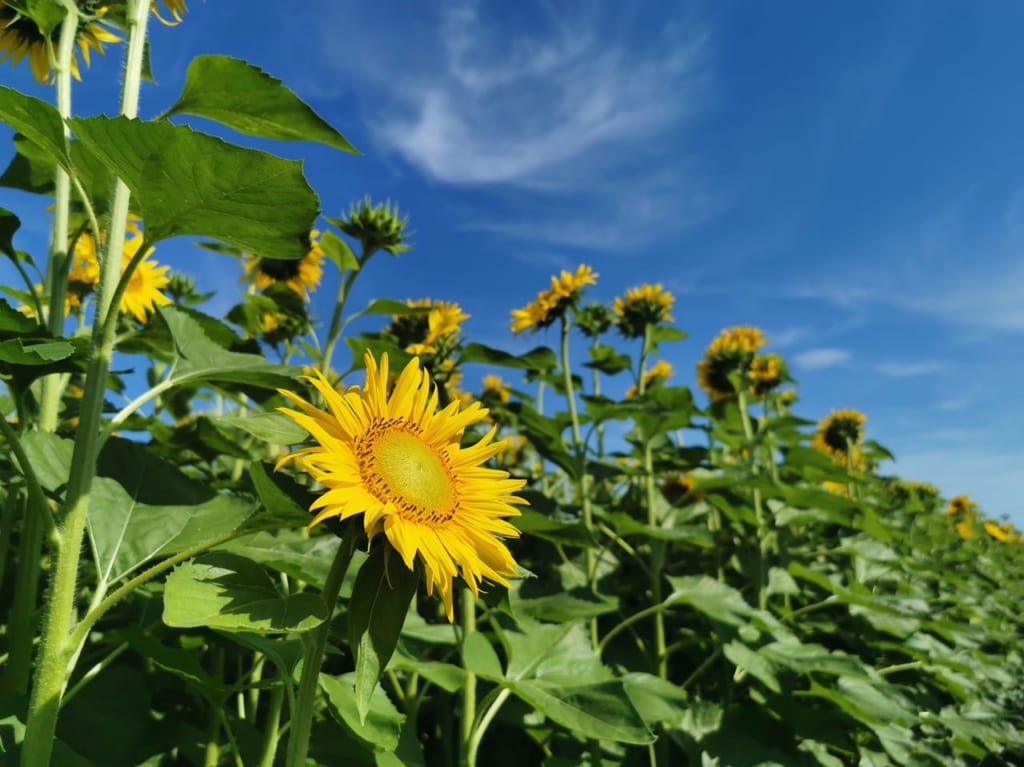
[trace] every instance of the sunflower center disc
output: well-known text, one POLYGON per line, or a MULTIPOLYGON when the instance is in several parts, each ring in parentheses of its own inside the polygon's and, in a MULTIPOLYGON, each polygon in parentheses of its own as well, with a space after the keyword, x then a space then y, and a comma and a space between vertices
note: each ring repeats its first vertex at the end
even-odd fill
POLYGON ((443 456, 416 436, 402 431, 392 431, 379 437, 374 446, 374 467, 392 495, 390 499, 398 507, 402 517, 411 521, 437 524, 447 522, 454 514, 455 489, 450 471, 443 456))

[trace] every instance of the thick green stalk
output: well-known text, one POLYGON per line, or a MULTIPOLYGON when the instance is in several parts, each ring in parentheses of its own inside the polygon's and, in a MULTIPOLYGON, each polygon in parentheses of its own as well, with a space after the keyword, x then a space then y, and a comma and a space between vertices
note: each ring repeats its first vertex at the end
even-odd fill
MULTIPOLYGON (((652 437, 648 436, 644 442, 643 466, 648 525, 652 528, 658 527, 661 521, 657 515, 656 508, 657 492, 654 478, 652 437)), ((665 542, 657 540, 650 541, 651 559, 649 570, 650 574, 650 587, 654 604, 660 604, 663 598, 662 589, 662 573, 666 551, 665 542)), ((654 643, 657 672, 661 679, 668 679, 668 663, 664 611, 654 613, 655 629, 654 643)), ((638 395, 642 397, 647 389, 644 372, 652 347, 652 336, 653 324, 646 325, 641 351, 639 377, 637 384, 638 395)))
MULTIPOLYGON (((756 487, 752 490, 755 515, 758 529, 759 555, 758 582, 758 607, 763 610, 767 608, 768 558, 770 545, 767 526, 760 489, 756 487)), ((746 389, 740 389, 737 393, 741 419, 749 453, 748 459, 752 468, 752 473, 757 474, 757 467, 753 451, 754 433, 749 411, 749 406, 746 389)))
MULTIPOLYGON (((211 711, 204 753, 204 767, 217 767, 220 762, 219 736, 221 719, 217 711, 211 711)), ((223 647, 216 647, 213 651, 213 661, 212 676, 219 682, 223 682, 225 654, 223 647)))
POLYGON ((281 684, 273 689, 270 694, 265 725, 263 732, 262 755, 258 767, 273 767, 280 738, 280 718, 282 713, 286 681, 282 680, 281 684))
MULTIPOLYGON (((470 753, 472 745, 477 708, 476 685, 477 681, 475 674, 467 671, 461 694, 460 750, 459 767, 470 767, 470 753)), ((462 642, 465 643, 469 635, 476 631, 476 607, 473 594, 468 588, 464 588, 462 594, 462 642)))
MULTIPOLYGON (((102 262, 93 335, 93 356, 88 366, 78 434, 72 459, 64 517, 59 528, 61 543, 49 588, 49 599, 41 652, 31 699, 22 753, 22 767, 44 767, 49 764, 62 696, 67 682, 68 662, 73 656, 71 634, 75 619, 75 600, 76 582, 91 488, 98 453, 100 424, 108 371, 113 353, 113 323, 105 323, 110 310, 117 311, 110 303, 119 278, 129 200, 128 187, 116 179, 107 246, 102 262)), ((135 0, 130 3, 127 18, 129 34, 120 113, 129 118, 137 116, 149 4, 146 0, 135 0)))
MULTIPOLYGON (((585 528, 590 539, 585 551, 586 577, 591 589, 596 591, 596 567, 593 546, 594 529, 593 516, 586 471, 586 463, 585 446, 582 440, 579 417, 577 409, 569 355, 570 320, 564 315, 561 320, 561 333, 560 354, 564 385, 571 423, 572 442, 577 474, 576 481, 585 528)), ((590 629, 592 644, 596 648, 598 641, 598 630, 596 616, 590 623, 590 629)))
POLYGON ((302 672, 291 717, 286 765, 290 767, 305 767, 308 751, 321 665, 329 636, 334 609, 344 577, 352 558, 358 538, 357 530, 350 526, 340 543, 323 588, 322 596, 326 604, 327 612, 325 620, 321 625, 304 636, 305 646, 302 672))
MULTIPOLYGON (((62 337, 64 326, 64 307, 67 291, 69 267, 68 238, 71 186, 71 181, 67 172, 59 166, 55 168, 54 189, 54 214, 47 261, 46 276, 49 304, 46 320, 50 331, 56 337, 62 337)), ((61 119, 68 119, 71 115, 72 64, 79 19, 77 4, 67 0, 63 3, 66 14, 60 28, 57 57, 54 67, 56 84, 56 106, 61 119)), ((51 432, 56 430, 61 393, 66 379, 63 374, 50 374, 41 380, 39 425, 41 430, 51 432)), ((66 144, 70 134, 66 123, 62 126, 66 144)))

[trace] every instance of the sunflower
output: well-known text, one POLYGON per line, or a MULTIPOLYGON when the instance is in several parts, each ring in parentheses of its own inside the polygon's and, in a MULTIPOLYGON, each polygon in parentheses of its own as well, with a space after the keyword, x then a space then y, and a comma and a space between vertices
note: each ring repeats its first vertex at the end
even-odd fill
POLYGON ((249 280, 258 290, 264 290, 276 283, 283 283, 307 301, 320 282, 323 274, 323 263, 325 256, 318 241, 319 231, 314 229, 310 234, 310 248, 306 256, 296 260, 275 259, 260 257, 250 253, 245 254, 245 272, 241 281, 249 280))
POLYGON ((858 411, 850 409, 836 410, 820 421, 811 445, 817 450, 838 460, 845 462, 850 451, 856 456, 860 452, 856 450, 863 440, 866 417, 858 411))
MULTIPOLYGON (((48 37, 44 36, 32 19, 21 15, 16 9, 8 6, 6 0, 0 0, 0 53, 0 62, 8 60, 16 67, 27 55, 30 67, 37 82, 42 83, 52 81, 50 50, 56 53, 59 25, 48 37)), ((104 55, 103 44, 120 42, 121 38, 94 21, 83 20, 79 23, 76 40, 86 66, 90 66, 90 56, 92 50, 104 55)), ((81 79, 77 54, 73 55, 71 63, 72 74, 77 81, 81 79)), ((107 7, 101 7, 94 11, 95 16, 103 16, 107 7)))
POLYGON ((974 538, 975 534, 973 520, 965 520, 956 523, 955 528, 958 533, 964 538, 974 538))
POLYGON ((363 527, 371 539, 380 532, 412 571, 418 558, 424 570, 428 593, 438 590, 450 622, 453 618, 453 580, 460 575, 476 595, 484 578, 508 586, 506 576, 515 575, 515 560, 501 539, 520 534, 505 518, 520 514, 515 505, 527 503, 515 494, 526 481, 511 478, 507 472, 481 466, 505 446, 504 441, 494 442, 494 428, 469 448, 459 445, 466 428, 482 420, 487 411, 476 402, 465 409, 456 402, 437 412, 438 391, 415 357, 410 361, 388 393, 388 356, 383 354, 379 367, 371 352, 365 352, 366 384, 338 393, 321 374, 308 379, 323 398, 328 410, 321 410, 289 391, 280 392, 300 410, 280 409, 309 432, 317 444, 286 455, 277 464, 295 459, 326 490, 310 507, 316 513, 311 526, 331 517, 342 519, 363 515, 363 527))
POLYGON ((627 290, 624 297, 617 297, 613 304, 613 310, 617 318, 617 324, 624 337, 631 338, 642 338, 648 325, 672 321, 670 311, 675 300, 673 294, 663 289, 662 284, 644 284, 627 290))
MULTIPOLYGON (((643 387, 645 391, 654 384, 666 381, 672 376, 674 372, 671 364, 664 360, 660 360, 643 373, 642 379, 643 383, 643 387)), ((638 386, 630 386, 624 395, 627 400, 634 397, 638 394, 638 386)))
POLYGON ((492 397, 503 403, 509 403, 511 395, 509 385, 499 375, 489 374, 483 377, 482 382, 483 390, 482 395, 485 397, 492 397))
MULTIPOLYGON (((149 314, 153 311, 156 305, 167 305, 171 303, 170 299, 161 292, 171 281, 166 275, 171 267, 150 260, 148 254, 137 265, 130 278, 119 305, 120 312, 130 314, 141 323, 145 323, 149 314)), ((126 239, 123 257, 122 273, 142 245, 142 235, 126 239)))
POLYGON ((173 19, 164 19, 160 14, 156 0, 152 0, 151 5, 152 12, 161 23, 167 26, 175 26, 181 23, 184 15, 187 11, 185 0, 162 0, 163 4, 171 15, 173 19))
POLYGON ((990 520, 985 522, 984 527, 985 531, 989 536, 998 541, 1003 543, 1020 541, 1020 536, 1016 532, 1012 525, 1008 524, 1001 525, 990 520))
POLYGON ((549 326, 565 315, 566 311, 575 305, 584 286, 594 284, 598 275, 588 265, 582 264, 573 272, 564 269, 559 276, 551 276, 551 287, 539 293, 535 300, 522 309, 512 309, 511 330, 517 334, 528 330, 535 331, 549 326))
POLYGON ((786 369, 782 358, 775 353, 762 356, 755 356, 751 363, 749 374, 751 381, 751 392, 758 397, 762 397, 779 386, 786 376, 786 369))
POLYGON ((958 518, 965 515, 972 517, 976 515, 977 509, 977 505, 968 495, 959 495, 952 498, 949 502, 946 512, 948 516, 958 518))
POLYGON ((705 351, 704 357, 698 364, 697 375, 698 383, 714 402, 735 397, 736 391, 729 375, 738 374, 748 378, 757 352, 766 342, 763 332, 759 328, 747 326, 736 326, 722 330, 705 351))

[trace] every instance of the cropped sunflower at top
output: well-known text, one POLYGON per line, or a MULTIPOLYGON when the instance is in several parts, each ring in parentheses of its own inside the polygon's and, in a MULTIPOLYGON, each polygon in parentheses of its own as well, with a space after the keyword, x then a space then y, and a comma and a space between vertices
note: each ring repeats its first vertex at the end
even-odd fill
MULTIPOLYGON (((48 37, 44 35, 33 20, 22 15, 5 0, 0 1, 0 62, 9 60, 15 67, 27 56, 34 78, 41 84, 52 80, 50 50, 56 55, 59 32, 59 24, 48 37)), ((78 0, 79 11, 92 17, 80 19, 76 36, 76 42, 85 65, 89 67, 92 50, 104 56, 103 44, 120 42, 121 38, 107 29, 95 20, 104 14, 108 8, 95 2, 84 2, 78 0)), ((74 78, 80 81, 81 75, 77 53, 72 56, 71 70, 74 78)))
POLYGON ((736 389, 729 376, 738 374, 745 378, 749 378, 756 352, 767 342, 763 332, 759 328, 748 326, 736 326, 722 330, 710 343, 697 367, 697 382, 713 402, 733 398, 736 394, 736 389))
POLYGON ((175 26, 183 21, 184 14, 188 11, 185 0, 161 0, 167 11, 171 14, 171 19, 165 19, 160 13, 157 0, 152 0, 151 5, 152 12, 161 23, 167 26, 175 26))
POLYGON ((257 290, 264 290, 276 283, 284 284, 305 300, 309 300, 310 293, 315 291, 322 278, 325 255, 318 242, 319 230, 313 230, 310 234, 310 248, 306 255, 299 259, 293 260, 264 258, 251 253, 245 253, 244 274, 240 281, 249 281, 257 290))
POLYGON ((627 338, 642 338, 645 334, 647 326, 672 321, 670 312, 675 299, 673 294, 663 289, 662 284, 642 284, 642 285, 628 289, 623 297, 618 297, 614 300, 613 309, 620 332, 627 338))
POLYGON ((547 327, 565 315, 566 311, 575 306, 583 286, 595 284, 598 276, 589 265, 582 264, 573 273, 563 269, 558 276, 552 276, 550 287, 538 294, 535 300, 523 308, 511 310, 511 329, 516 334, 529 330, 533 332, 547 327))
POLYGON ((836 410, 820 421, 811 444, 815 449, 844 463, 851 454, 856 458, 858 454, 857 447, 862 443, 864 435, 864 425, 867 419, 865 415, 853 409, 836 410))
POLYGON ((316 513, 311 526, 333 517, 344 519, 361 515, 363 527, 371 539, 381 532, 411 571, 421 562, 429 594, 438 590, 449 620, 453 620, 453 581, 461 575, 475 595, 484 579, 508 586, 506 577, 515 575, 515 560, 501 539, 520 535, 508 521, 526 501, 514 494, 524 486, 526 480, 510 478, 509 473, 481 465, 505 448, 505 441, 494 441, 494 428, 472 446, 460 446, 466 428, 482 420, 487 412, 476 402, 465 408, 454 402, 438 412, 438 389, 414 357, 397 377, 390 393, 388 357, 383 355, 379 364, 367 351, 365 384, 340 393, 318 372, 309 380, 326 403, 324 411, 289 391, 280 392, 299 409, 280 409, 310 433, 317 444, 283 456, 278 465, 294 460, 326 489, 310 508, 316 513))

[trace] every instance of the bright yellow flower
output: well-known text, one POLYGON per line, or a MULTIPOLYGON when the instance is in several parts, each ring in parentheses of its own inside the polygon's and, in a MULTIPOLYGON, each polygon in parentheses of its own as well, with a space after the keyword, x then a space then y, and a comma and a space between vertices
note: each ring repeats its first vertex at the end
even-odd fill
POLYGON ((975 533, 973 525, 971 521, 962 521, 955 524, 955 530, 964 538, 975 538, 975 533))
POLYGON ((866 417, 858 411, 850 409, 836 410, 820 421, 812 442, 814 448, 841 461, 845 461, 850 448, 860 445, 863 439, 866 417))
POLYGON ((775 353, 762 356, 755 356, 750 367, 751 388, 754 395, 759 397, 763 396, 777 387, 781 384, 785 375, 785 367, 781 357, 775 353))
POLYGON ((493 394, 501 403, 508 403, 510 399, 510 387, 499 375, 489 374, 482 379, 483 390, 484 394, 493 394))
POLYGON ((550 288, 540 292, 535 300, 522 309, 511 310, 512 319, 511 326, 512 331, 517 334, 528 330, 532 332, 549 326, 564 315, 567 310, 575 304, 579 297, 581 289, 586 285, 594 285, 598 275, 586 264, 579 266, 574 273, 564 270, 557 277, 552 275, 550 288))
POLYGON ((515 574, 515 560, 501 539, 520 534, 505 518, 520 514, 515 506, 527 502, 513 494, 524 486, 525 480, 510 478, 507 472, 481 466, 503 448, 503 441, 494 442, 494 428, 471 447, 459 446, 466 428, 482 420, 487 411, 476 402, 464 409, 456 402, 438 412, 438 391, 416 358, 410 361, 388 393, 388 357, 383 355, 379 364, 367 351, 365 385, 339 394, 321 374, 309 379, 328 405, 324 412, 291 392, 280 392, 300 410, 280 409, 309 432, 317 444, 286 455, 278 464, 294 459, 326 490, 310 507, 317 512, 311 526, 334 516, 342 520, 363 514, 363 526, 370 539, 382 532, 411 571, 419 559, 425 573, 428 593, 439 592, 449 620, 453 620, 453 580, 461 575, 475 595, 484 578, 508 586, 506 578, 515 574))
MULTIPOLYGON (((26 55, 37 83, 45 83, 52 80, 49 47, 56 53, 58 41, 59 27, 54 30, 49 41, 40 31, 34 21, 21 15, 4 0, 0 0, 0 53, 0 62, 8 60, 16 67, 26 55)), ((120 42, 121 38, 94 21, 83 20, 79 24, 76 40, 85 64, 89 67, 91 50, 104 55, 103 44, 120 42)), ((73 55, 71 65, 72 74, 77 81, 81 79, 77 54, 73 55)), ((107 9, 103 7, 94 12, 96 16, 102 16, 107 9)))
POLYGON ((1016 542, 1022 540, 1018 532, 1008 523, 1002 525, 990 520, 985 522, 984 527, 986 533, 995 540, 1005 543, 1012 542, 1016 542))
POLYGON ((624 297, 617 297, 613 304, 613 310, 618 319, 618 326, 623 335, 629 338, 642 338, 648 325, 673 321, 670 312, 676 298, 659 284, 644 284, 627 290, 624 297))
MULTIPOLYGON (((162 266, 151 260, 147 254, 132 273, 119 305, 120 312, 130 314, 140 322, 145 323, 149 314, 154 311, 155 305, 168 305, 172 301, 161 292, 170 282, 170 278, 166 276, 170 266, 162 266)), ((122 268, 122 273, 142 244, 142 235, 126 240, 122 268)))
POLYGON ((249 280, 258 290, 263 290, 275 283, 283 283, 307 301, 320 283, 323 273, 323 263, 325 256, 318 241, 319 231, 314 229, 310 234, 310 248, 306 256, 296 260, 288 260, 263 258, 251 253, 245 253, 245 272, 241 281, 249 280))

